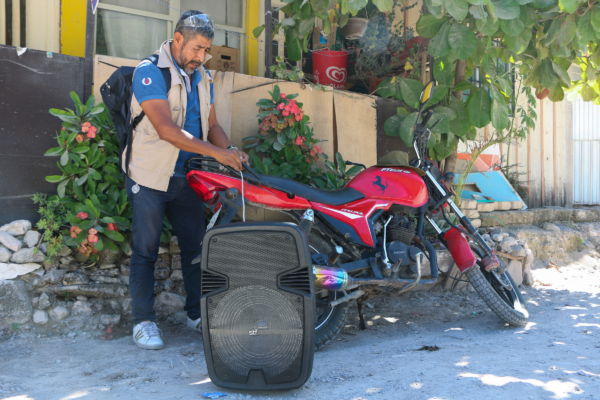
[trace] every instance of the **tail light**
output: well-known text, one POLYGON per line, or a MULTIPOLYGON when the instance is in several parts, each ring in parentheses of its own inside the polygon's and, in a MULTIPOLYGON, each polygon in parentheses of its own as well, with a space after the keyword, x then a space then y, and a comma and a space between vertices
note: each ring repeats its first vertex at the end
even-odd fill
POLYGON ((463 272, 471 268, 475 265, 477 260, 466 239, 460 231, 452 227, 445 235, 444 238, 447 242, 447 246, 455 262, 458 269, 463 272))
POLYGON ((189 184, 196 193, 205 204, 209 205, 213 205, 219 200, 219 196, 218 192, 227 189, 220 185, 215 185, 209 181, 202 178, 196 175, 195 175, 188 180, 189 184))

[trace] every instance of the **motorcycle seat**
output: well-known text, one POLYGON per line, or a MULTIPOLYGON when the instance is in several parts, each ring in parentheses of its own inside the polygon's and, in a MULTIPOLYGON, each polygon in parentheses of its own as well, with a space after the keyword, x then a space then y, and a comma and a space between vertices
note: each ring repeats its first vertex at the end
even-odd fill
POLYGON ((263 175, 259 175, 263 180, 270 184, 287 190, 296 195, 304 198, 309 201, 336 206, 343 205, 358 200, 363 199, 365 196, 358 191, 352 188, 345 188, 337 190, 326 190, 320 189, 286 178, 263 175))

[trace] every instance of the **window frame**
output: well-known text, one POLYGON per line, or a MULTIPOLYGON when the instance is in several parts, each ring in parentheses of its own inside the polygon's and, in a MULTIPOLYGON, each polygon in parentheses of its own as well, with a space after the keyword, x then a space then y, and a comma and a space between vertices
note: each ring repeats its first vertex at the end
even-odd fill
MULTIPOLYGON (((97 8, 101 9, 144 17, 167 21, 167 36, 168 40, 173 39, 174 30, 181 14, 176 10, 180 9, 180 0, 170 0, 165 3, 169 10, 169 14, 163 14, 151 12, 99 2, 97 8)), ((242 27, 238 27, 219 24, 215 24, 216 27, 229 31, 241 34, 240 39, 240 71, 245 71, 245 63, 246 43, 245 36, 246 22, 247 0, 242 0, 242 27)), ((96 54, 97 26, 97 21, 98 11, 95 15, 94 48, 94 54, 96 54)), ((157 1, 155 0, 147 0, 150 1, 157 1)))

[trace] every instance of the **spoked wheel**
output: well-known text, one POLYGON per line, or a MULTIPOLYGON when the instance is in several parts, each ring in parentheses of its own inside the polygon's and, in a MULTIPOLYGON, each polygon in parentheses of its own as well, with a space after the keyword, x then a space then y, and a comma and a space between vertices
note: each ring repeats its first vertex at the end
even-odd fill
POLYGON ((495 273, 497 271, 487 272, 478 259, 477 265, 468 270, 464 273, 472 285, 491 310, 501 319, 510 325, 515 326, 524 326, 528 320, 529 314, 525 305, 524 299, 521 293, 513 279, 507 271, 501 274, 495 273))
MULTIPOLYGON (((348 317, 349 307, 349 303, 343 303, 331 308, 328 303, 345 295, 343 292, 336 292, 319 289, 315 292, 316 304, 317 320, 315 324, 315 344, 316 350, 318 350, 333 340, 343 327, 348 317)), ((310 236, 309 242, 311 253, 315 254, 319 253, 324 254, 328 254, 331 248, 321 237, 313 232, 310 236)))

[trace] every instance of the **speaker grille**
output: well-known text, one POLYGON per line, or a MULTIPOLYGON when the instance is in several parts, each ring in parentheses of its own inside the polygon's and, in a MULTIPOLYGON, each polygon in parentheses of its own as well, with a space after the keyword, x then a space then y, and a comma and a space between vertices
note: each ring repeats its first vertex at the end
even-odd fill
POLYGON ((227 286, 227 282, 226 278, 212 273, 206 270, 202 271, 201 284, 201 293, 203 297, 211 293, 219 291, 225 289, 227 286))
POLYGON ((251 370, 262 370, 271 383, 292 381, 299 376, 302 359, 304 320, 304 296, 279 289, 277 283, 281 280, 282 288, 297 291, 310 291, 309 271, 288 273, 299 268, 299 259, 296 241, 293 236, 284 232, 252 231, 248 232, 233 232, 216 235, 210 239, 207 256, 207 268, 218 272, 228 277, 228 290, 211 296, 208 300, 208 324, 210 332, 212 353, 219 355, 213 359, 215 371, 222 379, 232 382, 245 382, 251 370))

